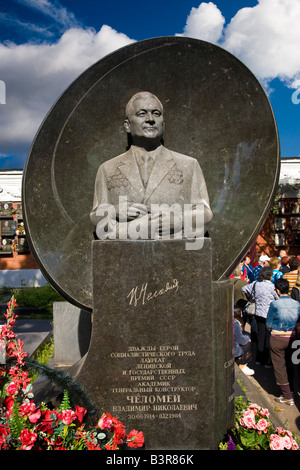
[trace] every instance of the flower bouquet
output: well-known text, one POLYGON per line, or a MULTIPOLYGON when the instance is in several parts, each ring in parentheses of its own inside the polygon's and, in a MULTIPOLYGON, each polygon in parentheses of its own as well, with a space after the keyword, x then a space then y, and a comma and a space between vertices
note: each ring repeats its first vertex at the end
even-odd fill
POLYGON ((269 410, 256 404, 246 404, 241 397, 236 400, 236 405, 235 426, 229 432, 227 437, 224 442, 219 445, 219 449, 224 450, 297 450, 299 447, 294 436, 291 432, 280 427, 274 428, 269 418, 269 410))
POLYGON ((34 365, 34 361, 28 361, 28 355, 23 349, 23 342, 19 340, 13 330, 17 315, 13 314, 16 306, 16 301, 13 297, 7 305, 6 322, 0 328, 0 450, 115 450, 127 448, 141 448, 144 444, 144 433, 133 430, 127 433, 124 424, 108 413, 104 413, 97 422, 93 414, 93 409, 88 399, 82 398, 80 404, 86 401, 87 407, 71 404, 70 396, 75 388, 74 396, 78 398, 82 395, 78 389, 78 384, 66 379, 66 375, 57 374, 61 382, 65 383, 68 389, 64 391, 60 406, 56 408, 47 406, 43 402, 38 406, 34 401, 33 389, 28 370, 28 365, 34 365), (85 419, 89 413, 92 415, 94 426, 88 425, 85 419))

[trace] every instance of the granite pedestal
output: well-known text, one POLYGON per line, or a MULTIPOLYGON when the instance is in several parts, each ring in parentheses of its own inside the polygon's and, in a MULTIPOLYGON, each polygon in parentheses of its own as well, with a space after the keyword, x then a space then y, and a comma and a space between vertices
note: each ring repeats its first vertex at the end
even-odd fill
POLYGON ((91 332, 91 313, 83 310, 67 302, 60 302, 62 301, 53 303, 53 327, 54 343, 55 347, 54 352, 54 361, 55 367, 65 367, 74 365, 77 362, 85 355, 89 347, 91 332))
POLYGON ((76 378, 87 390, 99 413, 108 412, 124 422, 127 428, 141 430, 145 436, 146 449, 216 449, 228 426, 232 424, 233 407, 232 303, 231 298, 232 286, 230 281, 212 282, 211 253, 211 239, 204 239, 202 250, 186 250, 186 240, 153 241, 107 240, 93 242, 93 294, 94 302, 92 335, 90 347, 76 378))

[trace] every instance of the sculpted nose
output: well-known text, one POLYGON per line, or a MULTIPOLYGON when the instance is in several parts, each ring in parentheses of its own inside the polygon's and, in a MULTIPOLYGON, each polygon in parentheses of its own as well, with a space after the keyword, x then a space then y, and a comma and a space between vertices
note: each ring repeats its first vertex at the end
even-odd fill
POLYGON ((150 113, 147 113, 146 117, 146 121, 152 123, 156 122, 155 121, 154 116, 153 117, 152 113, 148 112, 150 113))

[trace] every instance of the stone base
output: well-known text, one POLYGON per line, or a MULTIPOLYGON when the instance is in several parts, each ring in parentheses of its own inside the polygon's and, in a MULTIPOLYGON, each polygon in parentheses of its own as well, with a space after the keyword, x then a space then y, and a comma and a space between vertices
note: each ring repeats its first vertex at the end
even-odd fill
POLYGON ((91 313, 83 310, 67 302, 60 302, 53 302, 53 322, 54 326, 53 330, 54 344, 54 363, 55 367, 67 367, 76 364, 88 351, 91 335, 91 313))
POLYGON ((201 250, 187 250, 184 240, 160 241, 131 241, 109 240, 93 242, 93 291, 94 303, 92 337, 88 353, 76 378, 84 386, 100 414, 104 412, 109 412, 123 422, 128 430, 135 429, 144 432, 146 449, 174 450, 179 449, 216 449, 233 419, 234 378, 232 332, 232 285, 230 281, 212 282, 211 270, 211 239, 203 239, 204 245, 201 250))

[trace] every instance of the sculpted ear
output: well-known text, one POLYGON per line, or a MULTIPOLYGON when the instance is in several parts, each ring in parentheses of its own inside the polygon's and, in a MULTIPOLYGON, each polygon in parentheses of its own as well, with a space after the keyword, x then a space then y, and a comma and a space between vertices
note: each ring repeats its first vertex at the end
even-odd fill
POLYGON ((124 122, 124 126, 126 130, 127 133, 130 133, 130 123, 128 119, 126 118, 124 122))

